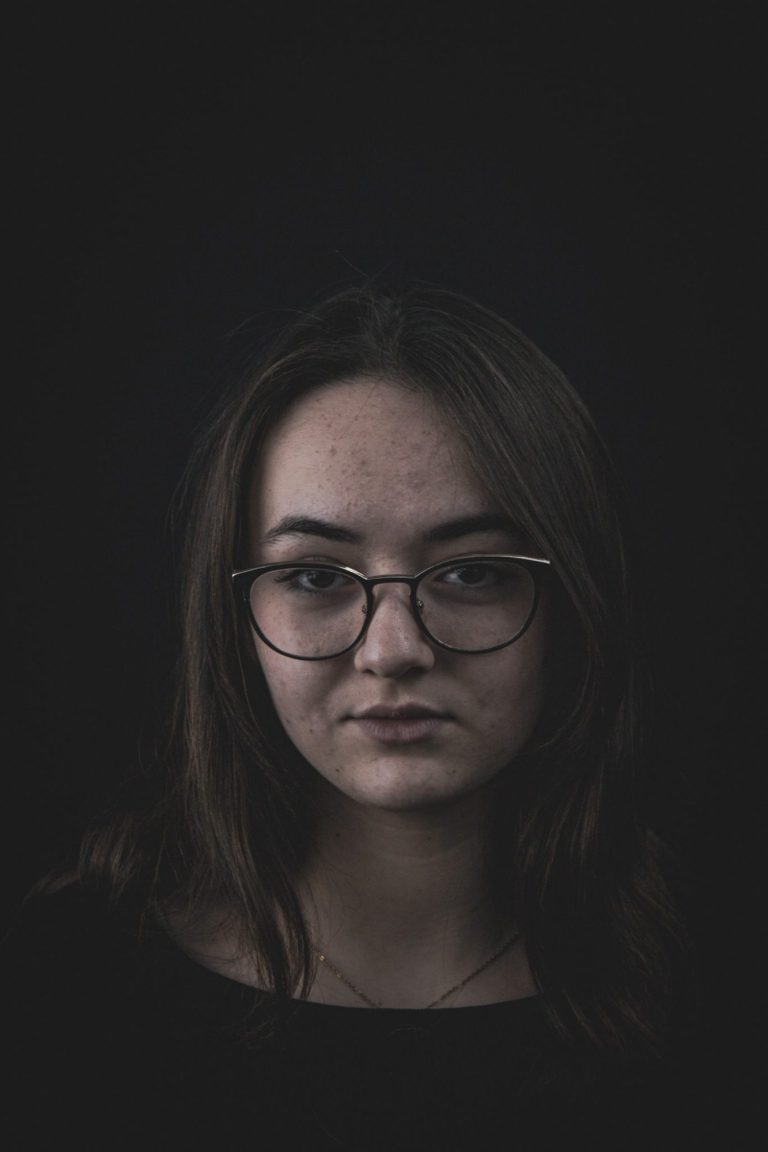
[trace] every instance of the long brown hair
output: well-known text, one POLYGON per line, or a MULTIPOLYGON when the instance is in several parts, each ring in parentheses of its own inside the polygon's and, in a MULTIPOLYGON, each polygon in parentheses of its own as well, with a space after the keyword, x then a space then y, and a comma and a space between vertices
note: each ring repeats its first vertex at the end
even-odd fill
POLYGON ((236 609, 229 573, 243 565, 246 489, 262 443, 280 416, 298 397, 331 381, 363 375, 387 377, 428 393, 460 433, 478 477, 551 564, 560 631, 548 702, 534 738, 504 777, 506 803, 498 807, 496 837, 504 894, 524 935, 531 968, 555 1030, 596 1050, 658 1046, 670 990, 670 959, 681 936, 660 862, 661 847, 640 812, 643 677, 638 668, 637 629, 613 470, 589 414, 561 372, 514 327, 482 306, 451 292, 416 283, 394 290, 368 282, 336 293, 302 312, 219 405, 195 451, 184 481, 180 659, 168 741, 153 772, 161 793, 85 837, 80 874, 107 878, 114 892, 141 889, 151 910, 182 898, 189 908, 233 908, 264 986, 282 1000, 309 992, 315 962, 295 886, 312 819, 304 763, 281 728, 255 662, 251 637, 236 609))

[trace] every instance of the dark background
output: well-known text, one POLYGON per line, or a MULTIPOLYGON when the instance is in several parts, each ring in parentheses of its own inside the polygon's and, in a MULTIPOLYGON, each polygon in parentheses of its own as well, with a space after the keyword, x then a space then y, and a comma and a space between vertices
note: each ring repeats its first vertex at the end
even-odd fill
POLYGON ((30 8, 12 31, 13 91, 5 153, 10 157, 8 373, 4 385, 6 444, 5 748, 5 874, 12 900, 52 860, 130 768, 168 682, 173 653, 173 587, 165 518, 196 427, 247 349, 323 289, 381 269, 416 275, 470 294, 512 319, 563 367, 591 405, 625 482, 647 578, 657 685, 655 806, 664 827, 692 865, 697 885, 692 904, 702 942, 727 980, 755 960, 765 816, 761 618, 765 596, 757 572, 763 538, 762 303, 759 294, 764 98, 757 4, 642 5, 475 5, 323 3, 311 6, 253 4, 247 20, 226 4, 202 15, 180 5, 79 12, 30 8))

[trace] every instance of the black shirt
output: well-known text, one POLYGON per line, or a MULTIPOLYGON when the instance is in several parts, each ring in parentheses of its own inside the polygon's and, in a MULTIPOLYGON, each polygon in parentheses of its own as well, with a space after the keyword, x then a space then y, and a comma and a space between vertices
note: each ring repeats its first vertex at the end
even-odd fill
POLYGON ((15 1149, 265 1149, 350 1150, 551 1149, 674 1150, 707 1148, 721 1115, 710 1108, 712 1092, 700 1079, 701 1055, 692 1044, 671 1067, 606 1060, 596 1074, 584 1075, 584 1067, 551 1032, 539 997, 477 1007, 416 1010, 354 1008, 292 1001, 284 1026, 264 1030, 272 998, 196 964, 157 928, 139 938, 136 918, 74 885, 54 895, 34 897, 20 912, 4 944, 6 1086, 8 1093, 4 1147, 15 1149))

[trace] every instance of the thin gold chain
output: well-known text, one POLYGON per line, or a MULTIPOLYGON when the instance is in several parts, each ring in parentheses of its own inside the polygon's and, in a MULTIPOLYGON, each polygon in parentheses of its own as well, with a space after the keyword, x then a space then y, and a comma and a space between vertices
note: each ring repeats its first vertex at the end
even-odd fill
MULTIPOLYGON (((481 973, 500 957, 520 939, 520 932, 516 932, 505 943, 476 969, 461 981, 456 984, 426 1006, 427 1010, 435 1007, 464 986, 481 973)), ((317 959, 324 964, 340 982, 344 984, 360 999, 370 1007, 379 1009, 385 1007, 382 1003, 375 1001, 354 985, 344 973, 321 951, 316 951, 317 959)))

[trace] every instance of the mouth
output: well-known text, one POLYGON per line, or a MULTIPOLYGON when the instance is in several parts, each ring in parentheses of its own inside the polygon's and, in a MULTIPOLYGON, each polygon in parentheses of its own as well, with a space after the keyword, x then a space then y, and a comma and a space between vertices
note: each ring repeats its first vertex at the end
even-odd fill
POLYGON ((406 744, 424 741, 435 737, 450 721, 450 716, 429 707, 416 704, 407 704, 399 706, 388 706, 378 705, 353 715, 351 719, 367 737, 378 743, 397 744, 406 744))
POLYGON ((403 720, 429 718, 446 718, 447 714, 425 705, 413 703, 394 706, 376 705, 352 715, 354 719, 370 719, 403 720))

